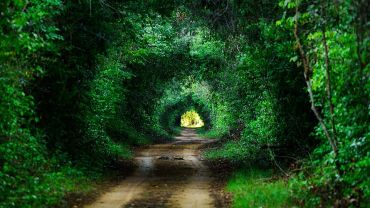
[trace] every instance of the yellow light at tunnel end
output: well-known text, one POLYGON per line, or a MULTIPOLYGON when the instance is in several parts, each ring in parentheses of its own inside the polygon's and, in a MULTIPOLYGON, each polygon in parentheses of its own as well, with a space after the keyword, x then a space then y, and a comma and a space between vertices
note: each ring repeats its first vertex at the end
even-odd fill
POLYGON ((204 126, 204 123, 199 114, 194 110, 190 110, 186 112, 181 116, 181 127, 192 128, 199 128, 204 126))

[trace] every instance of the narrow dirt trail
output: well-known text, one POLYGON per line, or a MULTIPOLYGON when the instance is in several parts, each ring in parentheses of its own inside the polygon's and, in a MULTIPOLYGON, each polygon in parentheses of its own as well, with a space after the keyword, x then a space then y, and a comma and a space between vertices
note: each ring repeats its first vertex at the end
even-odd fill
POLYGON ((194 129, 184 129, 180 136, 176 137, 172 143, 164 144, 155 144, 141 150, 136 153, 135 161, 139 164, 136 171, 111 190, 104 194, 93 203, 84 207, 88 208, 160 208, 200 208, 215 207, 215 201, 212 197, 211 190, 212 177, 210 172, 200 159, 199 147, 203 144, 210 142, 210 140, 198 138, 194 129))

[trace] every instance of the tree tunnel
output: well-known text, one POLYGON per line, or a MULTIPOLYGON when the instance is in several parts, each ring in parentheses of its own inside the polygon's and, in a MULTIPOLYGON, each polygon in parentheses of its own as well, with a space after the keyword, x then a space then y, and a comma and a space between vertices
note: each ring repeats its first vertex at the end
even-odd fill
MULTIPOLYGON (((257 43, 243 42, 240 35, 238 47, 228 39, 226 34, 211 26, 199 16, 192 16, 192 11, 183 7, 177 7, 171 14, 150 16, 146 18, 131 19, 121 19, 127 24, 132 26, 131 30, 119 30, 117 35, 104 54, 98 55, 97 72, 89 86, 88 98, 91 100, 85 109, 84 115, 87 121, 86 139, 80 144, 89 146, 96 152, 86 154, 102 158, 103 154, 109 158, 122 153, 117 146, 138 145, 164 139, 171 139, 178 131, 182 114, 189 110, 195 110, 203 120, 208 137, 219 138, 230 138, 216 151, 209 154, 210 158, 221 158, 232 161, 251 161, 261 158, 268 160, 272 154, 280 154, 287 147, 299 152, 306 151, 311 147, 310 142, 300 142, 295 138, 307 138, 305 131, 309 132, 313 127, 309 108, 290 108, 286 106, 308 106, 303 87, 304 83, 295 65, 287 61, 276 52, 277 48, 267 47, 263 42, 257 43), (269 71, 277 64, 267 61, 271 59, 279 60, 279 70, 269 71), (113 150, 107 155, 101 142, 113 150), (277 147, 267 151, 264 147, 277 147), (297 124, 303 124, 304 132, 297 124)), ((272 37, 261 34, 261 38, 268 39, 272 37)), ((121 28, 122 22, 117 22, 117 28, 121 28)))
MULTIPOLYGON (((76 54, 67 67, 59 65, 49 73, 37 83, 41 90, 34 93, 38 104, 38 113, 42 118, 39 125, 45 130, 47 148, 65 152, 74 161, 99 168, 121 158, 130 158, 132 154, 132 147, 150 143, 160 139, 171 139, 178 131, 182 114, 189 110, 195 110, 201 117, 205 125, 206 136, 213 138, 225 138, 218 149, 208 154, 209 158, 217 159, 221 158, 236 163, 261 159, 270 161, 272 155, 285 154, 283 148, 290 148, 289 157, 309 150, 313 146, 308 134, 314 126, 304 88, 304 81, 295 63, 289 61, 293 53, 287 55, 280 51, 290 51, 290 40, 285 44, 276 46, 269 44, 275 37, 285 43, 286 37, 280 35, 280 29, 263 21, 250 23, 253 33, 233 31, 217 22, 208 22, 207 1, 192 2, 196 5, 172 2, 169 7, 159 9, 158 5, 149 5, 143 1, 128 1, 128 4, 117 5, 124 13, 115 13, 116 11, 105 11, 104 21, 100 19, 98 9, 91 14, 99 24, 92 25, 85 30, 96 30, 104 44, 100 45, 92 40, 87 43, 74 39, 76 54), (90 52, 79 66, 81 50, 90 52), (58 67, 63 68, 66 73, 62 74, 58 67), (92 52, 90 44, 95 47, 92 52), (259 36, 251 41, 254 35, 259 36), (94 27, 102 25, 106 27, 94 27), (275 147, 269 149, 263 147, 275 147)), ((86 31, 77 30, 73 35, 85 40, 86 31)))
POLYGON ((256 167, 258 162, 267 167, 292 167, 302 170, 295 183, 306 184, 302 190, 306 198, 318 202, 334 202, 330 204, 315 204, 307 207, 351 206, 358 207, 360 202, 370 198, 369 123, 369 59, 368 0, 315 1, 303 0, 104 0, 47 0, 0 0, 0 207, 56 207, 52 202, 60 200, 71 190, 63 185, 66 179, 81 178, 73 168, 86 172, 103 173, 105 169, 133 158, 136 147, 151 144, 160 140, 170 141, 179 131, 182 115, 191 109, 197 112, 204 123, 203 131, 199 131, 202 137, 219 139, 215 147, 203 152, 207 160, 224 161, 235 166, 256 167))
POLYGON ((187 95, 189 96, 182 97, 175 103, 171 105, 166 106, 161 114, 160 118, 160 122, 162 126, 165 130, 171 134, 178 133, 178 129, 181 125, 181 116, 188 111, 193 110, 199 114, 201 118, 204 123, 204 128, 206 129, 210 129, 211 127, 210 115, 210 111, 207 107, 207 106, 195 102, 191 95, 187 95))

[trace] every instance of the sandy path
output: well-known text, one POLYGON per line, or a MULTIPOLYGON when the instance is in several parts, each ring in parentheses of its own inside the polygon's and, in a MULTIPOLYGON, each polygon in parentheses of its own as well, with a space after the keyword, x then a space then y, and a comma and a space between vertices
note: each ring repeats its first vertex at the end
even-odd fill
POLYGON ((137 170, 118 185, 97 199, 94 203, 84 206, 87 208, 119 208, 123 207, 132 208, 152 208, 156 207, 181 208, 201 208, 214 207, 214 200, 211 196, 210 191, 212 179, 209 170, 202 162, 199 157, 199 152, 198 148, 203 144, 210 140, 198 138, 193 129, 184 129, 180 136, 176 137, 172 143, 151 145, 147 148, 137 152, 135 159, 138 164, 137 170))

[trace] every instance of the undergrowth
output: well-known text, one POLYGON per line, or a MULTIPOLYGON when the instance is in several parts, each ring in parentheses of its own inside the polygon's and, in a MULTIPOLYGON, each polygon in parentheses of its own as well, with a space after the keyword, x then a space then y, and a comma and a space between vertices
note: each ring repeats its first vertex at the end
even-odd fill
POLYGON ((290 191, 286 182, 282 179, 277 179, 273 178, 272 172, 267 170, 251 169, 241 169, 236 171, 228 182, 226 188, 233 196, 232 207, 237 208, 250 208, 261 207, 265 208, 292 207, 290 191))

